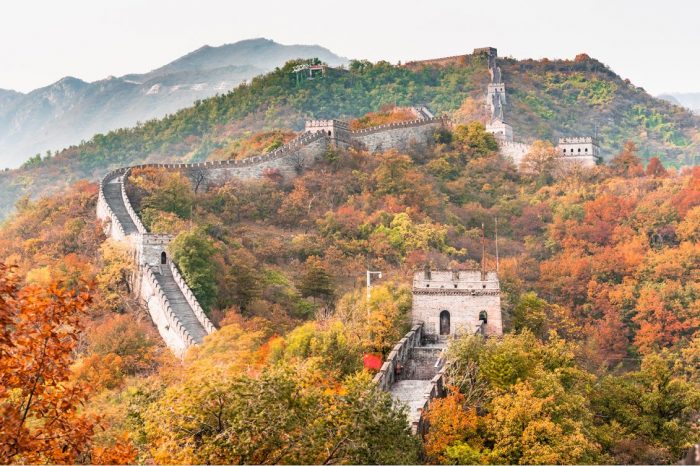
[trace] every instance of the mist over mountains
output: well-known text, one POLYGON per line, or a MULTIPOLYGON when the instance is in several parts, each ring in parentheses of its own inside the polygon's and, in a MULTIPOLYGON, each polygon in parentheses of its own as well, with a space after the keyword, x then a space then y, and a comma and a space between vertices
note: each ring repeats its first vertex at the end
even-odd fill
POLYGON ((700 91, 695 93, 668 93, 659 95, 658 97, 667 101, 675 104, 689 109, 696 114, 700 115, 700 91))
POLYGON ((348 61, 323 47, 312 45, 282 45, 271 40, 259 38, 223 45, 218 47, 204 46, 170 63, 144 74, 130 74, 120 77, 112 77, 89 83, 74 77, 65 77, 53 84, 24 94, 16 91, 0 89, 0 167, 17 167, 36 153, 57 150, 90 138, 95 134, 133 125, 153 118, 157 118, 191 105, 194 101, 229 91, 244 81, 282 65, 290 59, 316 57, 333 66, 344 64, 348 61))

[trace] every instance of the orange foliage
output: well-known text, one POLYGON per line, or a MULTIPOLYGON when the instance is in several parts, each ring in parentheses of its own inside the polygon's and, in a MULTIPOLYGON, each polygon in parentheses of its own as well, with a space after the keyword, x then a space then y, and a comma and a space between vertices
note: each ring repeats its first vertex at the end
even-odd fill
POLYGON ((242 159, 270 152, 275 149, 292 140, 297 135, 294 132, 281 130, 274 130, 272 131, 264 131, 255 133, 247 137, 239 139, 225 147, 213 151, 208 158, 208 160, 229 160, 242 159))
POLYGON ((387 124, 413 120, 417 118, 415 114, 409 108, 388 106, 383 108, 378 112, 371 112, 360 118, 350 121, 350 126, 351 130, 359 130, 387 124))
POLYGON ((469 435, 475 433, 477 425, 477 415, 474 407, 465 407, 465 396, 455 389, 451 389, 449 394, 445 398, 433 400, 425 416, 429 426, 429 430, 424 439, 424 447, 430 463, 435 464, 445 464, 448 459, 444 456, 446 448, 456 441, 465 441, 469 435))
POLYGON ((113 445, 106 447, 93 447, 91 458, 91 463, 101 465, 120 464, 132 464, 136 463, 137 456, 138 452, 129 438, 128 432, 123 434, 117 438, 113 445))
POLYGON ((0 321, 3 325, 0 341, 0 417, 2 424, 0 431, 0 461, 4 463, 35 462, 74 463, 87 451, 95 423, 79 413, 79 408, 86 398, 87 390, 79 383, 74 383, 69 380, 72 357, 82 328, 80 322, 91 298, 85 293, 69 292, 53 283, 47 287, 29 286, 18 290, 17 278, 0 265, 0 321))
POLYGON ((663 177, 667 176, 667 172, 663 165, 657 157, 650 158, 645 171, 646 176, 657 177, 663 177))
POLYGON ((684 215, 693 207, 700 205, 700 167, 694 167, 690 178, 687 184, 673 199, 673 203, 680 215, 684 215))
POLYGON ((657 348, 673 344, 679 341, 683 334, 698 323, 691 320, 681 320, 677 312, 664 302, 662 295, 657 290, 650 288, 643 289, 637 302, 637 315, 632 319, 640 326, 635 338, 635 343, 643 353, 648 353, 657 348))

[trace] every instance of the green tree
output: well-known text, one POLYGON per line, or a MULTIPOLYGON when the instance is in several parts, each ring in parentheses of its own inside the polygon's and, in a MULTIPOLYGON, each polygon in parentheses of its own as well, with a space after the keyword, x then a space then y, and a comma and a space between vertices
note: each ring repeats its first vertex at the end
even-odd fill
POLYGON ((191 230, 180 233, 170 244, 169 247, 173 260, 177 265, 187 284, 191 289, 204 309, 209 311, 216 300, 218 289, 216 285, 217 270, 212 258, 216 250, 212 241, 202 227, 191 230))
POLYGON ((335 291, 332 277, 325 266, 317 256, 309 256, 304 265, 304 269, 299 286, 302 297, 308 297, 319 298, 327 302, 333 299, 335 291))
POLYGON ((230 302, 238 306, 244 312, 251 302, 260 297, 262 292, 262 274, 255 258, 251 253, 243 249, 239 249, 232 255, 231 260, 230 269, 225 278, 226 289, 221 293, 225 295, 222 299, 230 302))
POLYGON ((524 329, 528 329, 539 336, 544 336, 547 322, 547 316, 546 309, 548 305, 547 302, 537 297, 536 293, 532 292, 522 294, 513 310, 512 317, 512 323, 513 327, 516 331, 520 331, 524 329))

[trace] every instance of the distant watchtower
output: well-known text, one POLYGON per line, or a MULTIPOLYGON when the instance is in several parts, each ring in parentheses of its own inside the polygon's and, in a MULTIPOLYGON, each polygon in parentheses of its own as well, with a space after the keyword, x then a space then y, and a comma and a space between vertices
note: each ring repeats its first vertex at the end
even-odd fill
POLYGON ((582 137, 567 137, 559 138, 557 149, 559 154, 565 162, 577 162, 587 167, 591 167, 595 165, 600 157, 600 150, 597 142, 593 137, 587 136, 582 137))
POLYGON ((350 131, 348 123, 340 120, 331 119, 329 120, 308 120, 305 124, 305 132, 310 133, 314 133, 323 132, 328 137, 335 141, 349 142, 350 138, 350 131))
POLYGON ((437 340, 456 334, 470 334, 479 333, 488 336, 502 336, 502 323, 499 280, 495 272, 482 272, 478 270, 460 271, 432 271, 427 269, 414 275, 412 316, 413 324, 423 323, 425 335, 437 340))

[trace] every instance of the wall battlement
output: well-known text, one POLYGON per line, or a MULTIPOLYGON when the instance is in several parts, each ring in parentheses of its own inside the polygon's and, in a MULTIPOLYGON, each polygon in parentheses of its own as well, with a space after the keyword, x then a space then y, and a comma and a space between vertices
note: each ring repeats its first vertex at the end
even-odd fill
POLYGON ((285 176, 292 177, 297 175, 301 169, 322 157, 329 143, 338 144, 357 143, 371 149, 401 147, 403 141, 427 142, 428 133, 445 122, 445 118, 435 118, 425 107, 418 107, 414 112, 418 118, 411 121, 394 123, 356 132, 350 131, 348 123, 340 120, 312 120, 306 123, 306 131, 288 143, 268 153, 240 160, 163 164, 145 164, 113 170, 100 181, 96 216, 104 221, 105 232, 109 237, 127 244, 137 264, 137 272, 133 278, 133 288, 145 304, 161 336, 174 353, 182 357, 189 346, 201 343, 203 336, 214 332, 215 328, 169 256, 168 247, 174 235, 149 233, 131 203, 126 188, 133 168, 158 168, 183 172, 189 176, 204 176, 208 183, 216 183, 231 179, 248 179, 261 177, 266 169, 275 169, 285 176))
POLYGON ((590 143, 597 144, 593 137, 587 136, 583 136, 581 137, 561 137, 557 140, 559 144, 577 144, 590 143))

